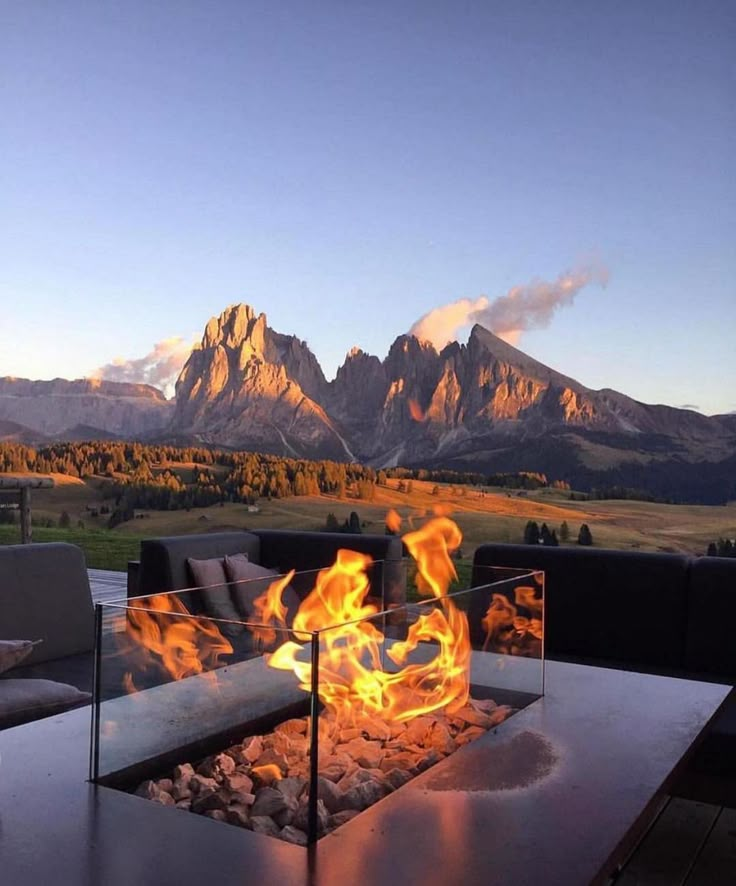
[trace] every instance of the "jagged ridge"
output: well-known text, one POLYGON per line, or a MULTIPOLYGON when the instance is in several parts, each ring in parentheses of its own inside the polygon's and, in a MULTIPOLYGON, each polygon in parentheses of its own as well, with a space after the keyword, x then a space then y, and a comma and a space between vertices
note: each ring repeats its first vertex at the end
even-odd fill
POLYGON ((652 435, 670 437, 679 457, 691 460, 724 458, 733 442, 733 423, 670 407, 645 405, 612 390, 594 391, 532 358, 477 324, 472 330, 467 345, 451 343, 438 353, 432 345, 405 334, 397 337, 384 361, 353 347, 332 382, 327 382, 317 361, 304 341, 270 330, 264 314, 257 315, 249 305, 234 305, 208 323, 200 346, 192 354, 177 383, 177 404, 172 429, 218 444, 325 457, 355 457, 376 465, 421 463, 474 452, 509 446, 515 441, 563 433, 596 433, 642 443, 652 435))

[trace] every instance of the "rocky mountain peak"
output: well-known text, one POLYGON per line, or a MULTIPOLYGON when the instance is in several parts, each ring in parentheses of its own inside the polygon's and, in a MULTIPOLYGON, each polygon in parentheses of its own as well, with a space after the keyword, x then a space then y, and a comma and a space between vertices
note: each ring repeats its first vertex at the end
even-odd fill
POLYGON ((246 304, 236 304, 228 307, 217 317, 212 317, 206 325, 201 344, 202 349, 213 348, 222 345, 232 349, 239 348, 246 341, 250 341, 254 350, 262 351, 267 320, 265 314, 256 316, 254 309, 246 304))
MULTIPOLYGON (((611 449, 627 455, 649 437, 660 447, 662 435, 677 441, 672 450, 690 452, 696 440, 699 452, 707 438, 714 461, 734 432, 731 425, 665 407, 650 407, 615 392, 597 392, 543 364, 481 326, 473 326, 467 345, 452 341, 438 353, 432 344, 407 334, 397 337, 383 361, 354 346, 329 384, 305 340, 271 330, 264 316, 246 305, 234 305, 208 323, 199 349, 193 352, 178 381, 174 431, 230 446, 259 448, 294 455, 357 459, 377 466, 394 464, 451 465, 515 465, 516 470, 539 470, 538 452, 545 451, 546 441, 577 434, 580 440, 610 439, 611 449), (530 461, 513 461, 524 446, 533 456, 530 461)), ((605 452, 585 441, 581 453, 605 452)))

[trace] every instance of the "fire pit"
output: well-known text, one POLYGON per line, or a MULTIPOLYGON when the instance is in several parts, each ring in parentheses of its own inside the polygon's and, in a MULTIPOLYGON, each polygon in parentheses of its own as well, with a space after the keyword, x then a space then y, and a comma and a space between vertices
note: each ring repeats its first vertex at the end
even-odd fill
POLYGON ((312 574, 293 574, 237 584, 239 599, 251 601, 252 616, 242 621, 224 621, 190 613, 181 592, 98 606, 97 663, 91 760, 91 780, 143 796, 152 801, 304 845, 319 839, 543 694, 543 573, 520 570, 489 569, 487 584, 447 593, 454 574, 450 553, 461 543, 458 528, 442 517, 403 538, 416 563, 417 589, 427 598, 385 611, 381 599, 369 598, 371 561, 364 555, 342 549, 334 566, 312 574), (300 601, 291 587, 312 587, 300 601))

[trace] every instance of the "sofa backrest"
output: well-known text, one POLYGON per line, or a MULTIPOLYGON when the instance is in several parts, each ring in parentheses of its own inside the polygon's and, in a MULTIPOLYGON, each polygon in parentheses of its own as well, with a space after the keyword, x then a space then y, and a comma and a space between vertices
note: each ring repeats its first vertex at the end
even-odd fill
POLYGON ((478 547, 474 561, 473 584, 482 584, 485 566, 504 566, 540 569, 545 571, 545 650, 550 656, 629 666, 643 665, 655 669, 676 669, 684 667, 688 606, 687 599, 689 562, 686 556, 596 549, 523 545, 488 544, 478 547))
MULTIPOLYGON (((166 537, 142 541, 136 595, 147 595, 194 587, 187 563, 187 558, 208 559, 245 552, 252 561, 282 573, 294 568, 298 571, 321 569, 332 564, 339 548, 348 548, 370 555, 376 563, 370 573, 371 584, 377 588, 384 587, 384 600, 387 605, 405 601, 402 561, 403 550, 400 538, 382 535, 364 535, 291 530, 257 530, 253 532, 237 531, 166 537)), ((194 594, 181 594, 182 600, 191 612, 202 611, 201 603, 194 594)), ((309 589, 297 579, 294 583, 295 590, 302 595, 309 589)))
POLYGON ((736 641, 734 634, 736 623, 736 559, 713 557, 702 557, 691 560, 685 661, 688 671, 698 674, 715 676, 736 683, 736 641))
POLYGON ((221 532, 175 536, 142 540, 138 579, 137 594, 141 596, 185 589, 193 587, 192 577, 187 564, 189 558, 203 560, 222 557, 239 553, 247 553, 250 560, 260 564, 260 540, 254 534, 244 531, 221 532))
MULTIPOLYGON (((405 578, 402 566, 403 546, 400 538, 395 536, 372 534, 351 534, 307 531, 262 529, 253 532, 261 541, 261 564, 282 573, 291 569, 302 570, 316 570, 332 565, 336 558, 338 550, 345 548, 369 555, 375 564, 370 571, 371 591, 377 595, 382 587, 384 604, 388 606, 405 602, 405 578)), ((303 592, 309 588, 299 587, 297 582, 295 586, 298 592, 303 592)))
POLYGON ((91 650, 94 646, 94 610, 84 554, 77 546, 65 543, 35 543, 22 545, 0 546, 0 639, 43 639, 22 665, 31 665, 91 650))

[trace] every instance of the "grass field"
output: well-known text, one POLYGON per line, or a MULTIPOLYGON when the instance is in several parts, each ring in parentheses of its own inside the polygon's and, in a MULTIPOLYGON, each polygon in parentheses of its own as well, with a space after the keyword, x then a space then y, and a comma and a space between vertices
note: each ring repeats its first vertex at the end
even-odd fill
MULTIPOLYGON (((100 480, 83 481, 55 474, 55 489, 34 491, 32 503, 34 517, 57 521, 64 510, 72 520, 68 530, 34 527, 34 541, 67 540, 80 545, 86 551, 90 567, 125 570, 128 559, 137 559, 140 538, 238 528, 271 528, 322 529, 330 511, 342 522, 355 510, 359 515, 365 532, 383 533, 386 512, 393 507, 403 519, 402 531, 420 524, 439 507, 450 513, 463 532, 462 559, 468 562, 478 544, 488 541, 521 542, 526 521, 533 519, 558 531, 563 520, 569 524, 571 543, 575 542, 581 523, 589 524, 596 547, 650 551, 675 551, 693 554, 704 554, 708 543, 720 537, 736 538, 736 506, 669 505, 629 501, 572 502, 562 492, 545 489, 520 495, 515 491, 439 486, 439 495, 432 495, 434 483, 414 481, 411 494, 398 491, 398 481, 389 481, 388 487, 378 487, 373 503, 322 495, 259 501, 259 513, 248 512, 245 505, 235 503, 188 511, 142 512, 135 519, 108 531, 105 515, 94 517, 90 509, 102 507, 100 480)), ((0 544, 19 541, 18 526, 0 526, 0 544)))
MULTIPOLYGON (((109 530, 82 530, 74 528, 68 529, 33 527, 33 542, 68 542, 79 545, 85 552, 88 567, 121 571, 126 571, 128 560, 138 559, 140 537, 119 534, 109 530)), ((19 531, 17 527, 2 525, 0 529, 0 544, 19 544, 19 531)))

